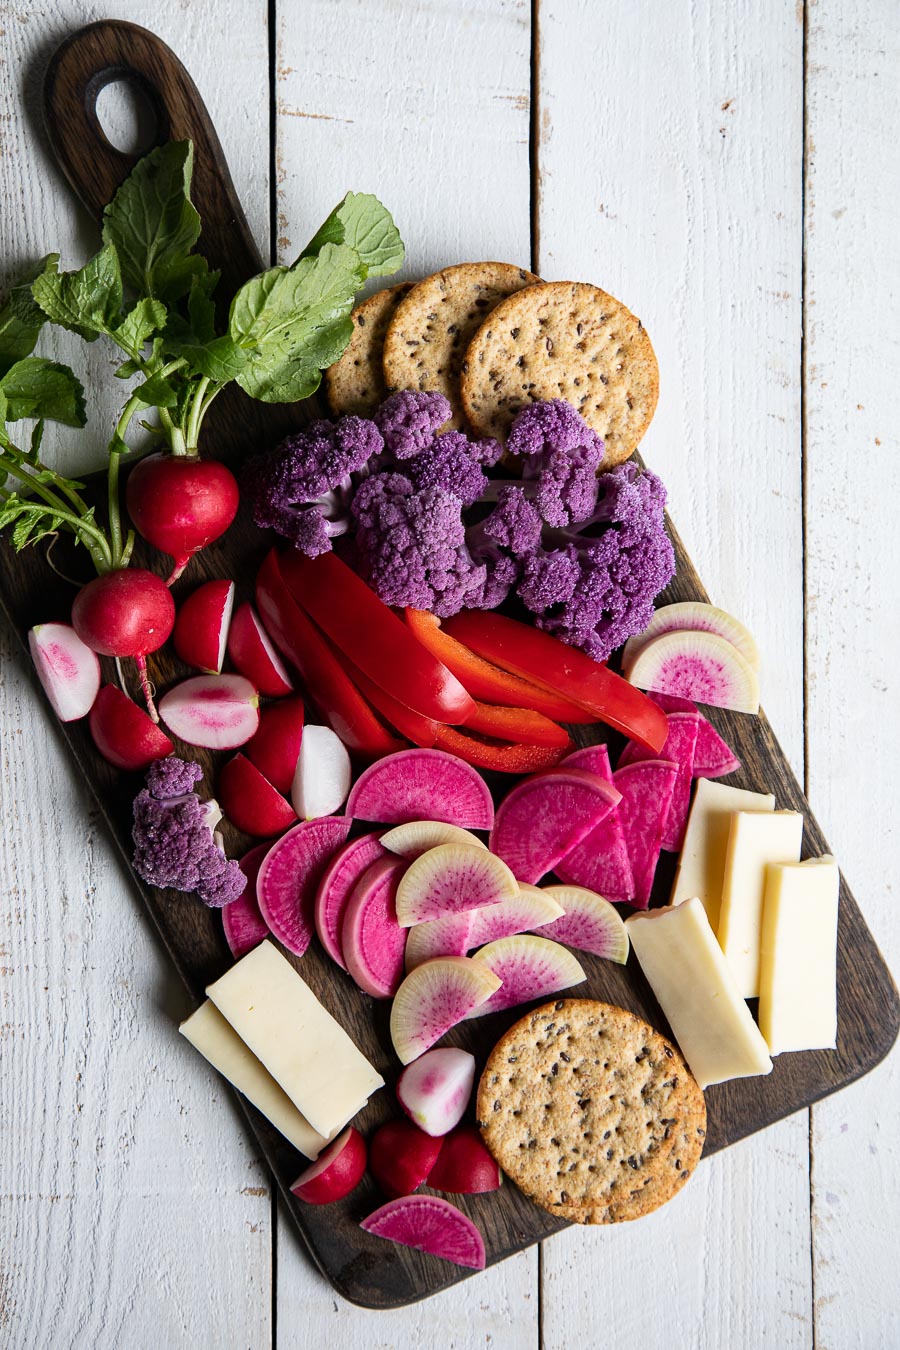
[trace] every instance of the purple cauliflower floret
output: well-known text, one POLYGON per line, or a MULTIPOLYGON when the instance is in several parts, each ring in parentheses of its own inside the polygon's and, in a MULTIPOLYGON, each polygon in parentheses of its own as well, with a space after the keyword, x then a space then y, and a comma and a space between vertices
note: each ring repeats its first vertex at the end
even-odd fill
POLYGON ((515 485, 504 485, 499 491, 495 508, 475 529, 498 546, 504 548, 517 557, 531 554, 541 545, 542 519, 539 511, 528 498, 525 488, 515 485))
POLYGON ((569 403, 558 399, 529 405, 516 416, 509 433, 507 448, 510 454, 522 459, 522 476, 528 491, 548 525, 562 527, 589 517, 594 509, 597 497, 597 471, 604 454, 604 443, 569 403))
POLYGON ((404 463, 403 468, 417 490, 435 487, 454 494, 466 508, 480 498, 487 485, 487 479, 478 461, 473 455, 474 446, 461 431, 450 431, 433 439, 431 443, 404 463))
POLYGON ((558 550, 538 550, 525 560, 518 594, 528 608, 537 615, 571 600, 580 572, 576 551, 558 550))
POLYGON ((396 460, 406 460, 417 454, 428 446, 441 426, 449 420, 452 414, 451 405, 444 395, 431 391, 405 390, 389 395, 374 414, 375 421, 383 438, 386 451, 396 460))
POLYGON ((598 466, 603 454, 603 442, 571 404, 561 398, 529 404, 519 412, 513 421, 507 440, 507 451, 514 456, 540 457, 549 452, 569 452, 582 448, 593 449, 598 466))
POLYGON ((473 583, 465 598, 465 608, 495 609, 503 603, 519 576, 520 566, 517 561, 498 552, 495 556, 482 559, 476 554, 478 581, 473 583))
POLYGON ((503 445, 497 440, 489 437, 469 441, 470 453, 480 464, 487 468, 494 467, 499 461, 503 454, 503 445))
POLYGON ((152 765, 147 774, 146 785, 134 800, 132 837, 135 845, 133 865, 138 875, 149 884, 189 892, 194 891, 207 906, 219 908, 238 898, 245 888, 246 879, 238 863, 226 857, 214 832, 222 813, 215 802, 201 800, 191 789, 204 777, 200 766, 171 756, 152 765))

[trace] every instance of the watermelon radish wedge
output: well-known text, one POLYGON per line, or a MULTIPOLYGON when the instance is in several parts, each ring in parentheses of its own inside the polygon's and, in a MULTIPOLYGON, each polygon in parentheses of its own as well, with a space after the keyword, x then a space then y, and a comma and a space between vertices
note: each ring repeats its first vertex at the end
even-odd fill
POLYGON ((406 932, 397 922, 395 899, 398 883, 406 867, 404 860, 393 857, 385 857, 373 862, 356 883, 343 918, 340 941, 348 972, 362 990, 376 998, 389 998, 396 992, 403 978, 406 932))
POLYGON ((411 860, 441 844, 460 843, 486 848, 485 844, 472 832, 442 821, 423 820, 407 822, 386 831, 382 838, 384 849, 411 860))
POLYGON ((702 631, 716 634, 730 643, 756 671, 760 668, 759 652, 753 636, 745 626, 725 610, 705 602, 687 601, 663 606, 656 610, 647 628, 640 634, 629 639, 624 648, 622 659, 623 670, 627 673, 641 651, 654 639, 662 634, 677 631, 702 631))
POLYGON ((438 919, 447 914, 464 912, 513 898, 518 894, 518 885, 513 874, 505 862, 487 850, 468 845, 442 844, 423 854, 409 865, 398 887, 396 904, 398 921, 404 927, 438 919))
POLYGON ((346 840, 351 824, 349 817, 326 816, 300 823, 283 835, 269 850, 262 862, 257 879, 257 897, 261 913, 273 936, 292 953, 301 956, 306 952, 314 930, 314 902, 316 890, 330 857, 346 840))
POLYGON ((540 936, 520 935, 497 940, 480 949, 472 959, 483 964, 501 980, 501 986, 488 1000, 471 1011, 467 1018, 478 1017, 538 999, 549 997, 586 980, 585 972, 576 957, 559 943, 540 936))
POLYGON ((268 842, 253 848, 239 860, 239 864, 248 882, 241 896, 221 909, 224 933, 230 950, 236 959, 241 958, 269 936, 269 930, 260 911, 256 896, 256 886, 259 869, 271 846, 268 842))
POLYGON ((563 858, 612 811, 619 799, 618 789, 595 775, 580 769, 558 769, 523 780, 508 793, 498 809, 490 841, 491 850, 506 861, 520 881, 535 884, 563 858))
POLYGON ((429 1049, 451 1028, 466 1018, 473 1009, 488 1000, 500 986, 500 979, 484 964, 463 956, 437 958, 418 967, 405 977, 393 1001, 390 1019, 390 1032, 395 1051, 403 1064, 408 1064, 429 1049))
POLYGON ((567 769, 578 769, 595 774, 612 785, 612 773, 608 750, 606 744, 598 744, 580 748, 569 755, 560 763, 560 768, 567 769))
MULTIPOLYGON (((665 851, 680 852, 683 843, 690 803, 691 781, 696 775, 693 770, 701 715, 695 710, 690 712, 674 712, 668 714, 668 735, 660 757, 677 763, 678 770, 671 801, 664 825, 661 846, 665 851)), ((638 742, 630 741, 626 745, 619 760, 618 768, 653 758, 638 742)))
POLYGON ((494 817, 493 802, 486 784, 478 772, 456 756, 442 750, 415 748, 388 755, 372 764, 357 780, 348 799, 346 811, 353 818, 385 824, 402 824, 419 820, 438 820, 467 829, 491 829, 494 817))
MULTIPOLYGON (((632 895, 633 875, 618 813, 615 809, 579 844, 557 863, 555 870, 561 880, 595 891, 614 903, 627 901, 632 895)), ((595 774, 612 785, 612 774, 607 746, 600 744, 582 748, 567 757, 560 767, 581 769, 595 774)))
MULTIPOLYGON (((741 768, 741 762, 706 717, 698 713, 700 719, 692 773, 692 777, 718 778, 736 771, 741 768)), ((667 713, 698 711, 692 701, 677 696, 653 693, 649 696, 667 713)))
POLYGON ((546 892, 525 884, 513 898, 461 914, 454 914, 411 927, 406 948, 406 967, 408 971, 439 955, 462 955, 474 948, 501 938, 533 930, 540 925, 547 924, 560 917, 563 911, 558 902, 546 892))
POLYGON ((370 865, 386 855, 377 833, 370 833, 351 840, 338 850, 327 865, 317 888, 314 901, 314 920, 316 932, 325 951, 342 969, 347 969, 341 948, 340 935, 344 914, 356 883, 370 865))
POLYGON ((633 872, 632 903, 638 908, 648 908, 665 825, 678 773, 678 765, 670 761, 654 759, 628 765, 614 772, 614 783, 623 796, 617 809, 633 872))
POLYGON ((480 1232, 472 1221, 451 1203, 441 1198, 428 1195, 413 1195, 391 1200, 364 1220, 359 1226, 367 1233, 438 1257, 460 1266, 482 1271, 485 1266, 485 1248, 480 1232))
POLYGON ((639 651, 627 674, 630 683, 642 689, 675 695, 704 704, 752 714, 759 711, 759 683, 757 671, 729 641, 713 632, 676 630, 656 636, 639 651))
POLYGON ((627 960, 630 944, 625 924, 611 903, 591 890, 576 886, 558 885, 547 888, 546 894, 558 902, 563 911, 561 917, 533 930, 535 935, 544 937, 574 949, 585 951, 623 965, 627 960))

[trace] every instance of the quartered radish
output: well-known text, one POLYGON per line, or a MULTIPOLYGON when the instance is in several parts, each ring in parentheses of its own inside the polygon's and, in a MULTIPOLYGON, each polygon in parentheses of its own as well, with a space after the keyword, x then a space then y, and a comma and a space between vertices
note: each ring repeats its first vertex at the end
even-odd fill
POLYGON ((249 679, 263 695, 273 697, 281 697, 292 692, 293 684, 287 670, 268 636, 256 611, 250 602, 245 602, 237 610, 230 625, 227 648, 230 659, 239 672, 249 679))
POLYGON ((509 867, 499 858, 485 849, 466 844, 442 844, 421 855, 410 864, 397 890, 397 914, 399 923, 406 927, 436 919, 451 913, 461 913, 512 898, 518 894, 518 885, 509 867))
POLYGON ((126 771, 143 769, 156 760, 167 757, 174 749, 173 742, 145 711, 115 685, 105 685, 99 692, 89 713, 88 724, 93 741, 100 754, 111 764, 126 771))
POLYGON ((457 1265, 478 1270, 486 1268, 484 1242, 478 1229, 470 1219, 448 1201, 429 1195, 404 1196, 389 1202, 361 1222, 360 1228, 373 1235, 439 1257, 457 1265))
POLYGON ((210 674, 221 672, 227 646, 236 586, 233 581, 214 579, 199 586, 179 605, 172 636, 176 653, 184 663, 210 674))
POLYGON ((407 1118, 385 1122, 370 1139, 369 1154, 370 1169, 378 1186, 389 1198, 409 1195, 425 1182, 440 1152, 442 1141, 423 1132, 407 1118))
POLYGON ((338 810, 345 800, 349 791, 352 777, 349 754, 342 741, 330 727, 308 723, 304 729, 291 790, 291 799, 297 815, 302 819, 312 819, 328 815, 338 810))
MULTIPOLYGON (((690 803, 691 784, 694 773, 695 754, 700 724, 700 714, 695 710, 688 712, 673 712, 668 714, 668 736, 659 757, 677 763, 678 770, 668 812, 664 823, 661 844, 662 850, 679 852, 683 843, 690 803)), ((628 741, 620 757, 618 768, 655 757, 636 741, 628 741)))
POLYGON ((627 641, 622 654, 622 666, 626 676, 640 652, 651 641, 662 634, 675 631, 710 632, 723 638, 736 648, 749 664, 758 671, 761 665, 757 645, 750 631, 733 616, 722 609, 708 603, 697 601, 687 601, 670 604, 657 609, 645 630, 627 641))
POLYGON ((220 769, 217 785, 218 795, 224 814, 237 829, 249 835, 260 838, 268 838, 283 832, 296 822, 297 817, 291 805, 243 754, 237 754, 220 769))
POLYGON ((520 880, 534 884, 555 867, 558 862, 604 819, 620 799, 617 789, 596 775, 580 769, 561 769, 534 776, 519 783, 506 796, 498 809, 490 841, 491 850, 506 861, 520 880))
POLYGON ((563 912, 560 917, 532 930, 537 935, 624 965, 627 960, 630 944, 625 924, 611 903, 593 891, 582 887, 567 885, 554 885, 546 888, 546 894, 559 903, 563 912))
POLYGON ((376 998, 388 998, 395 994, 403 978, 406 931, 398 924, 395 905, 397 886, 406 865, 404 861, 395 857, 384 857, 372 863, 358 880, 346 908, 340 932, 340 944, 348 972, 362 990, 376 998))
POLYGON ((346 817, 329 816, 296 825, 272 845, 261 865, 257 880, 257 896, 261 913, 273 935, 290 951, 297 955, 305 954, 314 930, 313 913, 315 893, 329 858, 345 841, 352 822, 346 817))
POLYGON ((503 937, 529 931, 542 924, 548 923, 563 914, 559 904, 545 892, 525 884, 514 897, 467 913, 450 915, 410 928, 406 949, 406 969, 410 970, 428 960, 440 955, 462 955, 473 948, 503 937))
POLYGON ((101 678, 100 664, 96 654, 79 636, 73 627, 59 623, 48 623, 32 627, 28 636, 30 653, 40 682, 57 717, 64 722, 79 720, 89 713, 100 690, 101 678))
POLYGON ((234 749, 248 741, 256 731, 259 723, 258 696, 256 689, 242 676, 226 674, 191 677, 174 686, 161 700, 159 706, 160 717, 172 733, 187 744, 219 750, 234 749))
POLYGON ((396 1090, 400 1105, 413 1122, 426 1133, 434 1137, 444 1136, 457 1125, 462 1118, 471 1096, 476 1066, 474 1056, 461 1048, 449 1047, 430 1050, 405 1068, 398 1079, 396 1090))
POLYGON ((438 820, 468 829, 490 829, 494 816, 493 803, 487 785, 477 771, 456 756, 441 750, 416 748, 388 755, 372 764, 355 783, 347 804, 347 813, 358 819, 386 824, 400 824, 421 820, 438 820))
POLYGON ((276 789, 284 795, 290 794, 299 755, 304 723, 304 700, 298 695, 261 708, 258 730, 244 747, 244 753, 276 789))
POLYGON ((672 695, 651 693, 650 697, 668 714, 676 712, 698 712, 699 722, 692 772, 693 777, 717 778, 735 772, 742 766, 731 748, 706 717, 700 714, 691 700, 672 695))
POLYGON ((350 1126, 322 1151, 318 1159, 302 1172, 290 1188, 292 1193, 304 1202, 317 1205, 331 1203, 346 1198, 361 1180, 366 1170, 367 1152, 365 1141, 358 1130, 350 1126))
POLYGON ((585 972, 575 956, 557 942, 534 935, 518 935, 492 942, 475 953, 472 960, 485 966, 501 981, 499 989, 488 999, 470 1011, 466 1018, 473 1018, 555 994, 586 980, 585 972))
POLYGON ((700 631, 671 631, 651 640, 638 654, 627 674, 628 681, 642 689, 677 695, 703 704, 754 714, 759 710, 759 683, 756 671, 741 653, 725 639, 715 633, 700 631))
POLYGON ((614 783, 622 794, 618 812, 633 874, 631 902, 638 908, 648 908, 665 825, 678 771, 677 764, 662 760, 648 760, 618 769, 614 775, 614 783))
POLYGON ((502 1182, 502 1174, 499 1166, 483 1143, 480 1132, 475 1126, 465 1125, 453 1130, 445 1139, 439 1155, 428 1177, 428 1184, 430 1188, 453 1194, 477 1194, 491 1192, 498 1189, 502 1182))
POLYGON ((460 956, 440 958, 427 962, 407 975, 394 998, 390 1019, 390 1032, 395 1051, 403 1064, 407 1064, 429 1049, 452 1027, 468 1016, 474 1008, 487 1001, 500 986, 500 979, 483 963, 460 956))
POLYGON ((269 929, 260 911, 256 891, 257 876, 262 862, 271 847, 266 843, 254 847, 238 861, 247 881, 245 888, 241 895, 221 910, 225 938, 234 957, 239 959, 269 936, 269 929))
POLYGON ((335 853, 327 865, 316 891, 314 903, 314 921, 318 937, 328 955, 343 968, 347 969, 341 946, 340 935, 345 911, 357 882, 368 868, 379 859, 387 856, 377 833, 370 833, 349 841, 335 853))
POLYGON ((483 848, 487 846, 474 833, 445 822, 430 820, 420 820, 398 825, 384 833, 382 837, 383 846, 389 851, 409 859, 413 859, 441 844, 452 843, 467 844, 483 848))

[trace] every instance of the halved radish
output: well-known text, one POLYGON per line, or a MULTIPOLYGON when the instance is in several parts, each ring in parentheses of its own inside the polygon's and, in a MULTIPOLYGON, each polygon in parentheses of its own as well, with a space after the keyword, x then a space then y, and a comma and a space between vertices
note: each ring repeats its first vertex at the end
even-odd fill
POLYGON ((88 714, 100 690, 101 678, 100 664, 96 653, 84 643, 71 626, 59 623, 48 623, 33 627, 28 634, 29 648, 37 675, 56 715, 63 723, 78 720, 88 714))
POLYGON ((285 795, 290 793, 299 756, 304 723, 304 706, 302 696, 293 696, 261 708, 258 730, 244 747, 244 753, 278 791, 285 795))
POLYGON ((568 885, 554 885, 546 888, 546 894, 559 903, 563 911, 560 917, 532 930, 534 934, 624 965, 627 960, 630 944, 625 924, 610 902, 587 888, 568 885))
POLYGON ((490 842, 491 850, 506 861, 519 879, 532 884, 536 883, 609 814, 619 800, 618 790, 598 776, 580 769, 561 769, 534 776, 519 783, 508 793, 499 807, 490 842))
POLYGON ((622 665, 626 675, 640 653, 652 640, 663 634, 675 631, 710 632, 723 638, 736 648, 754 670, 760 670, 760 659, 756 642, 747 628, 727 611, 708 603, 697 601, 686 601, 663 606, 656 610, 650 622, 644 631, 628 640, 623 650, 622 665))
POLYGON ((312 819, 328 815, 338 810, 345 800, 350 789, 352 775, 349 755, 341 739, 328 725, 305 724, 291 790, 291 800, 297 815, 302 819, 312 819))
POLYGON ((222 750, 240 747, 253 736, 259 725, 258 693, 251 683, 239 675, 207 675, 189 678, 174 686, 159 703, 160 717, 173 734, 190 745, 222 750))
POLYGON ((405 1068, 398 1079, 396 1090, 401 1107, 415 1124, 426 1133, 434 1137, 444 1136, 459 1123, 471 1097, 475 1071, 475 1060, 472 1054, 460 1048, 449 1047, 430 1050, 405 1068))
POLYGON ((274 936, 290 951, 297 955, 305 954, 314 930, 313 913, 315 893, 329 859, 337 848, 345 842, 351 823, 350 818, 330 816, 316 820, 301 822, 275 842, 263 860, 257 879, 257 896, 262 916, 274 936))
POLYGON ((512 872, 502 860, 484 849, 465 844, 442 844, 421 855, 410 864, 398 887, 396 901, 398 922, 405 927, 439 918, 450 913, 460 913, 511 898, 518 894, 518 885, 512 872))
POLYGON ((498 1189, 502 1182, 502 1174, 499 1166, 483 1143, 480 1132, 475 1126, 465 1125, 453 1130, 445 1139, 439 1155, 428 1177, 428 1184, 430 1188, 454 1194, 477 1194, 491 1192, 498 1189))
POLYGON ((292 692, 293 684, 287 670, 269 638, 255 609, 249 602, 244 602, 235 613, 228 634, 227 652, 231 660, 240 673, 249 679, 262 694, 271 697, 281 697, 292 692))
POLYGON ((340 932, 340 943, 348 972, 362 990, 376 998, 387 998, 395 994, 403 979, 406 932, 397 921, 395 898, 398 884, 407 864, 397 857, 386 857, 373 862, 356 884, 347 906, 340 932))
POLYGON ((238 862, 248 882, 241 896, 221 909, 225 938, 234 957, 238 959, 257 946, 269 936, 269 929, 259 909, 256 892, 257 875, 262 862, 270 848, 268 842, 251 848, 238 862))
POLYGON ((444 1259, 454 1264, 483 1271, 486 1259, 483 1238, 472 1221, 448 1201, 429 1195, 415 1195, 395 1199, 382 1206, 359 1225, 363 1230, 374 1235, 444 1259))
POLYGON ((297 817, 290 804, 243 754, 237 754, 220 769, 217 787, 218 797, 224 814, 237 829, 254 837, 267 838, 280 834, 296 822, 297 817))
POLYGON ((393 1002, 390 1019, 391 1036, 395 1051, 403 1064, 407 1064, 429 1049, 453 1026, 468 1016, 474 1008, 485 1002, 500 986, 501 981, 486 965, 465 957, 446 957, 429 961, 408 974, 400 986, 393 1002))
POLYGON ((478 772, 456 756, 441 750, 415 748, 388 755, 372 764, 356 781, 347 804, 347 811, 353 818, 387 824, 400 824, 424 819, 444 821, 468 829, 490 829, 494 815, 493 803, 487 786, 478 772))
POLYGON ((114 685, 105 685, 99 692, 90 711, 88 725, 94 744, 102 756, 110 763, 124 770, 142 770, 156 760, 168 756, 174 749, 173 742, 151 718, 148 713, 114 685))
POLYGON ((466 1018, 474 1018, 540 998, 548 997, 582 982, 587 978, 575 955, 557 942, 534 935, 518 935, 492 942, 475 953, 472 960, 484 965, 501 981, 500 988, 488 999, 470 1011, 466 1018))
POLYGON ((408 1118, 388 1121, 378 1128, 370 1140, 369 1153, 370 1168, 377 1185, 389 1198, 409 1195, 425 1182, 440 1152, 442 1141, 423 1132, 408 1118))
POLYGON ((485 844, 472 832, 445 822, 430 820, 420 820, 398 825, 382 834, 382 844, 389 851, 409 859, 413 859, 441 844, 460 843, 486 848, 485 844))
POLYGON ((350 1126, 322 1151, 318 1159, 302 1172, 290 1188, 293 1194, 305 1202, 316 1205, 332 1203, 348 1196, 362 1178, 366 1170, 367 1152, 365 1141, 358 1130, 350 1126))
MULTIPOLYGON (((673 712, 668 714, 668 736, 659 757, 674 762, 678 769, 668 813, 664 822, 661 846, 666 851, 680 852, 683 843, 690 803, 690 796, 696 748, 700 724, 700 715, 695 709, 689 712, 673 712)), ((655 757, 636 741, 629 741, 624 748, 617 767, 622 768, 655 757)))
POLYGON ((618 769, 614 775, 614 783, 622 794, 618 812, 633 874, 632 903, 639 908, 648 908, 666 820, 679 767, 670 761, 648 760, 618 769))
POLYGON ((672 694, 705 704, 753 714, 759 711, 759 685, 757 673, 743 655, 725 639, 711 632, 679 630, 665 633, 651 640, 637 655, 628 672, 629 682, 643 689, 672 694))
POLYGON ((343 968, 347 969, 341 948, 340 935, 345 911, 357 882, 372 863, 386 856, 377 833, 370 833, 349 841, 333 855, 321 877, 314 899, 314 922, 319 939, 328 955, 343 968))
POLYGON ((233 581, 214 579, 202 584, 187 596, 178 609, 172 634, 173 643, 177 654, 184 663, 210 674, 217 674, 221 672, 227 646, 236 586, 233 581))

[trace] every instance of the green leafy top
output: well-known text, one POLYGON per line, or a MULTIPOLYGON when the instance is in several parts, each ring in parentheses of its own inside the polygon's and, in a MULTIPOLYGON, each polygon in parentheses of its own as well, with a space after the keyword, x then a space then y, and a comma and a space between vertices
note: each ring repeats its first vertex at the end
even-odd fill
POLYGON ((167 301, 177 300, 188 291, 193 276, 206 269, 205 259, 190 252, 199 239, 201 227, 200 217, 189 198, 193 167, 193 144, 185 141, 162 144, 140 160, 104 211, 102 236, 105 244, 114 246, 118 254, 123 281, 136 295, 167 301))

